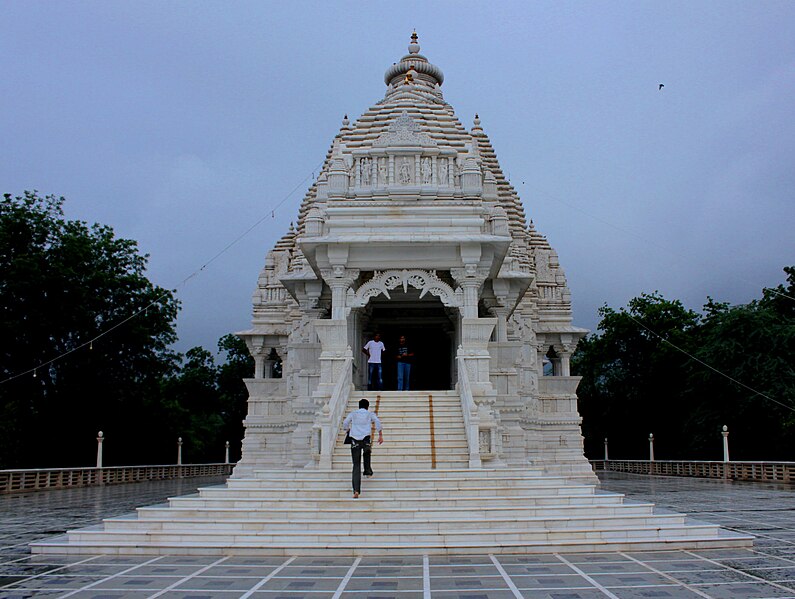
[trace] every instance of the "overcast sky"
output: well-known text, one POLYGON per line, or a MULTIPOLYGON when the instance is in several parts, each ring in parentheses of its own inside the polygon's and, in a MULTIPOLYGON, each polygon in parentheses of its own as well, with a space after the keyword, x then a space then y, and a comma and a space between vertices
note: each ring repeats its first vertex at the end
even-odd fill
POLYGON ((19 194, 27 188, 65 196, 67 217, 112 225, 120 236, 136 239, 150 258, 149 278, 172 289, 262 217, 265 221, 180 289, 179 350, 199 344, 213 350, 220 335, 249 327, 252 294, 265 254, 286 230, 345 113, 354 118, 384 96, 384 70, 404 54, 413 27, 417 29, 423 54, 445 72, 444 95, 467 128, 478 111, 503 168, 523 199, 527 214, 558 251, 573 294, 575 324, 595 330, 599 305, 621 306, 639 293, 657 290, 698 310, 707 296, 739 304, 759 296, 761 287, 783 283, 782 266, 795 264, 795 2, 398 2, 42 2, 1 0, 0 5, 0 191, 19 194), (272 208, 300 183, 300 188, 270 217, 272 208))

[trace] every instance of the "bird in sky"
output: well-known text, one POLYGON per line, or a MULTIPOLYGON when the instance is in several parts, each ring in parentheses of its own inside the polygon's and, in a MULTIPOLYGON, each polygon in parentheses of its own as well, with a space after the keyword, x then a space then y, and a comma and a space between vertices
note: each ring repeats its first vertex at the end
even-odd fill
POLYGON ((664 86, 664 84, 660 83, 658 87, 658 91, 662 90, 664 86))

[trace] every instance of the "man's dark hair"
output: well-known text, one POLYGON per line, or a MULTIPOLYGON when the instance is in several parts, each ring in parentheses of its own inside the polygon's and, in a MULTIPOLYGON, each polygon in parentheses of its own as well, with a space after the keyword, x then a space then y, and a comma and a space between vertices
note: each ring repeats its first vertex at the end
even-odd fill
POLYGON ((359 408, 369 409, 369 402, 367 399, 363 398, 361 399, 360 399, 358 404, 359 408))

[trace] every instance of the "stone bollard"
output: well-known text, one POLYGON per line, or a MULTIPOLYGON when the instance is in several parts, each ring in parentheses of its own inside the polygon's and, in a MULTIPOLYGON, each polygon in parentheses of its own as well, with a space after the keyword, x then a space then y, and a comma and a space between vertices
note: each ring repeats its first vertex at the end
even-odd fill
POLYGON ((104 433, 99 430, 97 438, 97 449, 96 464, 96 468, 101 469, 103 466, 103 449, 104 433))
POLYGON ((230 462, 229 455, 229 451, 230 445, 229 441, 225 441, 225 464, 229 464, 230 462))
POLYGON ((182 449, 183 441, 182 437, 179 437, 177 443, 178 448, 177 457, 177 465, 182 465, 182 449))
POLYGON ((722 428, 723 446, 723 461, 727 463, 730 461, 729 455, 729 451, 728 436, 729 435, 728 428, 725 424, 722 428))
POLYGON ((649 433, 649 461, 653 463, 655 461, 654 452, 654 439, 653 434, 649 433))

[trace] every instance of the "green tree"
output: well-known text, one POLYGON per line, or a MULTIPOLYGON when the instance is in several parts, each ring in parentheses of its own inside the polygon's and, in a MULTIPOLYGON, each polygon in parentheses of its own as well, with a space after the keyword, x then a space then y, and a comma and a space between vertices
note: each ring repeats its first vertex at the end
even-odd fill
POLYGON ((608 437, 612 457, 641 458, 648 455, 648 434, 654 433, 659 454, 670 458, 679 457, 685 442, 681 425, 682 414, 687 411, 684 392, 687 383, 682 374, 687 358, 670 345, 661 341, 658 334, 680 347, 689 347, 689 334, 699 324, 699 315, 683 306, 681 302, 668 300, 655 293, 641 295, 617 311, 604 305, 600 310, 599 334, 588 336, 580 342, 572 362, 573 373, 584 376, 578 390, 579 408, 583 418, 583 430, 586 441, 586 454, 595 459, 602 455, 603 439, 608 437))
POLYGON ((721 426, 729 426, 732 459, 758 460, 763 459, 795 459, 795 366, 795 301, 789 298, 795 297, 795 268, 787 267, 788 285, 764 290, 762 298, 741 306, 731 306, 709 300, 705 308, 705 319, 699 330, 693 353, 695 357, 727 376, 691 360, 685 373, 689 381, 688 401, 693 407, 686 421, 686 434, 691 440, 693 453, 717 459, 721 457, 718 441, 721 426))
POLYGON ((248 393, 243 379, 254 378, 254 360, 250 354, 245 342, 234 334, 227 334, 218 341, 218 349, 226 354, 226 361, 219 366, 217 379, 223 420, 223 441, 230 441, 230 460, 236 463, 240 458, 241 441, 244 433, 243 422, 247 413, 247 405, 248 393))
POLYGON ((763 290, 762 297, 745 305, 732 306, 709 299, 701 316, 658 295, 643 295, 630 301, 627 308, 616 311, 606 306, 600 310, 599 333, 582 339, 573 358, 573 371, 583 376, 578 392, 587 455, 595 459, 602 455, 602 439, 607 436, 612 458, 647 458, 647 433, 654 433, 656 457, 664 459, 722 459, 721 426, 729 426, 732 459, 795 460, 795 299, 795 267, 786 267, 787 284, 763 290))
POLYGON ((147 454, 145 440, 150 423, 159 419, 161 379, 174 370, 176 356, 169 348, 176 338, 174 326, 179 304, 171 292, 152 284, 145 275, 148 256, 139 254, 136 241, 117 238, 111 227, 64 218, 63 199, 53 196, 40 197, 36 192, 27 192, 22 196, 5 195, 0 205, 0 331, 0 430, 0 467, 76 465, 90 463, 98 429, 106 433, 106 458, 115 463, 146 460, 147 454), (14 376, 71 351, 70 355, 22 376, 14 376), (113 328, 111 332, 84 347, 87 341, 113 328))

